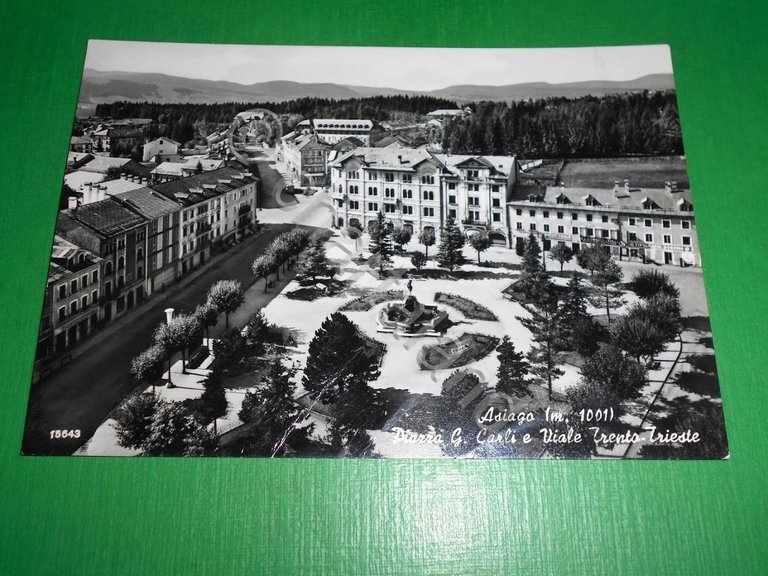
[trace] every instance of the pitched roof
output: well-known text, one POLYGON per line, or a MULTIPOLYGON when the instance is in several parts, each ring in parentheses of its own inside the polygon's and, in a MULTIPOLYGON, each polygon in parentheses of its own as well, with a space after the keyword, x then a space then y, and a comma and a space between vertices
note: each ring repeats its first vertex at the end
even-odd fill
POLYGON ((528 201, 532 195, 540 203, 557 204, 559 198, 561 203, 579 206, 586 206, 589 199, 595 206, 628 210, 646 210, 651 206, 658 210, 671 211, 681 211, 681 205, 692 206, 690 191, 684 190, 670 191, 664 188, 635 188, 626 193, 623 187, 615 191, 611 188, 587 188, 583 187, 573 188, 554 186, 549 186, 544 189, 532 187, 515 187, 510 202, 528 201))
POLYGON ((507 176, 515 169, 515 164, 516 160, 514 156, 486 156, 434 154, 446 167, 451 173, 457 176, 460 175, 460 169, 462 165, 469 164, 478 163, 490 169, 494 173, 507 176))
POLYGON ((374 122, 370 120, 352 119, 312 119, 312 125, 314 129, 348 129, 371 130, 374 126, 374 122))
POLYGON ((168 144, 172 145, 181 146, 181 144, 169 138, 162 137, 158 137, 144 144, 145 147, 156 142, 160 141, 164 144, 168 144))
POLYGON ((221 194, 257 181, 256 177, 252 174, 244 175, 245 171, 232 166, 224 166, 217 169, 166 182, 153 185, 153 189, 171 199, 179 201, 186 205, 199 202, 209 197, 221 194))
POLYGON ((71 188, 76 191, 82 186, 88 183, 94 183, 103 181, 106 176, 103 174, 95 172, 90 172, 77 170, 64 176, 64 182, 71 188))
POLYGON ((337 167, 352 158, 357 158, 368 167, 378 169, 411 171, 418 165, 425 161, 432 160, 439 164, 439 160, 423 149, 402 148, 388 147, 384 148, 368 147, 359 147, 348 152, 332 163, 337 167))
POLYGON ((91 161, 84 165, 81 170, 89 172, 106 173, 110 167, 115 167, 121 168, 132 160, 129 158, 121 158, 106 156, 97 156, 91 161))
POLYGON ((104 237, 108 237, 134 228, 145 222, 145 218, 123 206, 118 202, 110 198, 81 206, 75 209, 65 209, 62 213, 93 230, 104 237))
POLYGON ((72 136, 70 142, 72 144, 92 144, 92 140, 89 137, 72 136))
POLYGON ((174 212, 180 209, 179 203, 148 187, 142 187, 114 195, 113 199, 127 206, 145 218, 153 220, 174 212))

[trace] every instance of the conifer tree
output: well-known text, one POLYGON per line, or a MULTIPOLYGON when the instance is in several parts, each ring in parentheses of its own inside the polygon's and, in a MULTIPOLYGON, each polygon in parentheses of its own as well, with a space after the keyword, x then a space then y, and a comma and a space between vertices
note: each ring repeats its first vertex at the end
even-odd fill
POLYGON ((314 284, 319 276, 325 277, 330 275, 330 268, 328 264, 324 248, 319 241, 312 244, 307 250, 299 269, 301 273, 311 278, 314 284))
POLYGON ((369 250, 372 254, 376 254, 378 257, 379 274, 383 273, 384 267, 392 262, 391 257, 393 253, 391 230, 382 212, 378 212, 377 219, 370 227, 369 232, 370 237, 369 250))
POLYGON ((425 229, 420 233, 419 238, 419 242, 425 246, 425 258, 428 258, 428 253, 429 247, 434 245, 436 240, 433 230, 431 229, 425 229))
POLYGON ((539 382, 547 385, 550 401, 553 393, 552 384, 553 380, 564 373, 560 368, 564 346, 560 310, 556 296, 550 292, 532 306, 526 307, 531 317, 518 317, 519 321, 532 333, 533 345, 527 356, 531 366, 531 372, 539 382))
POLYGON ((604 307, 608 320, 610 324, 610 313, 611 309, 621 306, 624 302, 620 285, 623 276, 623 272, 616 262, 610 257, 600 268, 596 269, 591 279, 593 290, 590 296, 590 302, 596 307, 604 307))
POLYGON ((524 354, 516 350, 514 344, 506 334, 497 348, 498 358, 500 363, 497 373, 497 381, 496 390, 518 397, 532 395, 524 378, 529 374, 530 365, 525 359, 524 354))
POLYGON ((440 243, 436 259, 440 266, 444 267, 451 271, 466 263, 466 259, 463 254, 463 249, 465 242, 465 238, 461 230, 456 224, 453 216, 448 216, 445 225, 442 230, 440 243))
POLYGON ((353 384, 366 383, 375 379, 379 375, 377 356, 370 350, 356 325, 343 314, 336 311, 325 320, 315 334, 309 345, 307 361, 302 383, 305 390, 311 393, 313 397, 319 398, 325 403, 334 402, 342 391, 349 389, 353 384))

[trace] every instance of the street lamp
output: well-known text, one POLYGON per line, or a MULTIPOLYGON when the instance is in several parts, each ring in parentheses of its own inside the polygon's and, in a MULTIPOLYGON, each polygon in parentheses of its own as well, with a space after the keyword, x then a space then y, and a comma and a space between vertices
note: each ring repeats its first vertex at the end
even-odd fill
POLYGON ((169 307, 164 310, 164 311, 166 315, 166 323, 170 323, 173 317, 174 309, 175 308, 169 307))

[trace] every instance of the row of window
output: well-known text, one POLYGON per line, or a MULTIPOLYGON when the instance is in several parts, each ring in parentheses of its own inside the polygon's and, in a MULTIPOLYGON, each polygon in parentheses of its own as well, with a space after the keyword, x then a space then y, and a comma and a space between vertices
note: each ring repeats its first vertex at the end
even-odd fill
MULTIPOLYGON (((383 203, 383 213, 393 213, 397 212, 397 208, 395 204, 387 203, 383 203)), ((372 212, 379 212, 379 203, 375 202, 367 202, 367 211, 372 212)), ((423 215, 426 217, 435 217, 435 209, 432 207, 423 207, 423 215)), ((414 213, 413 206, 402 206, 402 215, 413 215, 414 213)), ((352 199, 349 203, 349 210, 360 210, 360 202, 352 199)))
MULTIPOLYGON (((77 314, 79 308, 81 311, 87 309, 89 305, 89 295, 85 295, 79 300, 74 300, 70 303, 68 309, 67 306, 62 306, 58 308, 58 320, 63 321, 67 319, 68 315, 73 316, 77 314)), ((96 302, 98 298, 98 291, 93 291, 90 296, 90 305, 96 302)))
MULTIPOLYGON (((642 219, 644 227, 649 228, 654 227, 654 221, 650 218, 641 219, 634 217, 628 217, 628 226, 639 226, 638 221, 642 219)), ((692 223, 688 220, 682 220, 680 223, 682 229, 690 229, 692 223)), ((671 229, 671 220, 666 219, 662 221, 662 228, 671 229)), ((609 215, 602 214, 600 216, 602 223, 609 223, 609 215)), ((537 217, 537 210, 531 208, 528 212, 530 217, 537 217)), ((571 220, 579 220, 579 214, 575 212, 571 212, 571 220)), ((593 214, 587 213, 585 216, 586 221, 590 222, 593 221, 593 214)), ((550 212, 544 209, 541 215, 544 218, 550 218, 550 212)), ((564 219, 564 212, 556 212, 556 219, 564 219)), ((523 210, 518 208, 516 211, 516 216, 523 216, 523 210)))
MULTIPOLYGON (((90 285, 91 284, 98 283, 99 277, 98 270, 93 270, 90 275, 90 284, 89 282, 89 274, 83 274, 79 279, 75 278, 69 282, 69 294, 74 294, 90 285)), ((60 300, 65 298, 68 296, 67 283, 63 283, 58 286, 58 299, 60 300)))
MULTIPOLYGON (((606 229, 584 228, 584 235, 590 237, 611 238, 610 230, 606 229)), ((644 233, 644 241, 647 243, 654 243, 654 233, 644 233)), ((681 236, 681 242, 683 246, 691 246, 691 236, 681 236)), ((627 241, 638 241, 638 237, 636 232, 628 232, 627 237, 627 241)), ((663 237, 663 244, 672 244, 672 239, 671 235, 665 234, 663 237)), ((557 234, 565 234, 565 227, 561 225, 556 228, 557 234)), ((577 227, 571 227, 571 234, 576 235, 580 235, 580 229, 577 227)), ((550 233, 551 229, 549 224, 544 224, 542 228, 544 233, 550 233)), ((537 223, 529 223, 529 231, 537 231, 537 223)), ((523 230, 523 222, 516 222, 516 230, 523 230)))

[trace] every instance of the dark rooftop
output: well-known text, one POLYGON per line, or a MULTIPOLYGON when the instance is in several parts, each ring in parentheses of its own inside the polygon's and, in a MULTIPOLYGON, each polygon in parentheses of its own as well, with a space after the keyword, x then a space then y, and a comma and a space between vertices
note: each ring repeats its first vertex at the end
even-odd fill
POLYGON ((179 203, 148 187, 144 187, 120 193, 112 196, 114 200, 126 205, 138 213, 145 218, 152 220, 156 219, 176 211, 180 208, 179 203))
POLYGON ((74 209, 63 210, 62 213, 66 214, 71 218, 95 231, 101 235, 106 237, 129 230, 146 222, 145 218, 125 207, 110 197, 103 200, 84 205, 74 209))

